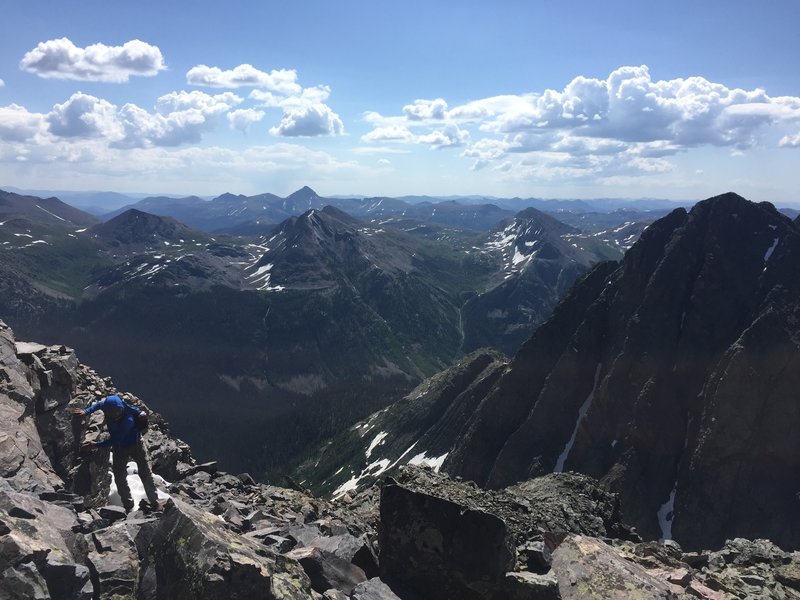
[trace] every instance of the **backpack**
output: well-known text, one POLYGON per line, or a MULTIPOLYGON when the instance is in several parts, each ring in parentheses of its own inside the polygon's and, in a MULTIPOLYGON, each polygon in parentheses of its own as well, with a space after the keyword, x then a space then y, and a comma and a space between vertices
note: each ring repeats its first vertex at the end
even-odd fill
POLYGON ((138 412, 138 410, 126 403, 125 404, 126 409, 134 413, 134 429, 142 434, 148 430, 149 426, 149 414, 146 412, 138 412))

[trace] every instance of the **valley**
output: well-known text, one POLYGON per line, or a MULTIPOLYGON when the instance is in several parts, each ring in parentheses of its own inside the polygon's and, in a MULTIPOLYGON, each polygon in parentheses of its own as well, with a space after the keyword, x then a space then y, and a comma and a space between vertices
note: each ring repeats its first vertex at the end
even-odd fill
POLYGON ((152 198, 100 219, 53 199, 46 201, 4 192, 0 211, 8 221, 0 227, 3 276, 0 281, 2 317, 22 335, 49 343, 66 343, 125 386, 150 399, 201 457, 217 458, 225 466, 271 480, 293 469, 310 448, 408 393, 414 386, 479 346, 490 345, 512 355, 580 274, 600 260, 619 257, 645 223, 632 235, 627 226, 587 234, 531 207, 518 213, 488 205, 471 206, 452 201, 414 205, 388 199, 324 199, 305 187, 284 199, 267 193, 254 197, 224 195, 214 200, 152 198), (285 216, 280 223, 264 223, 250 218, 252 213, 285 216), (360 219, 333 205, 349 207, 360 219))

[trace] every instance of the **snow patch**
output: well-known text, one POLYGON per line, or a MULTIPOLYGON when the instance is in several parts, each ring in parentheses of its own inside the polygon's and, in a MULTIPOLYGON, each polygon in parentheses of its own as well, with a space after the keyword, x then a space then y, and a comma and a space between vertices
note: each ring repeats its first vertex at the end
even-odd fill
POLYGON ((434 471, 438 473, 449 453, 448 452, 438 457, 427 457, 425 452, 416 455, 409 460, 408 465, 425 466, 431 467, 434 471))
POLYGON ((66 221, 67 220, 43 208, 37 204, 35 206, 44 212, 62 221, 66 221))
MULTIPOLYGON (((140 478, 138 475, 138 465, 133 461, 127 463, 127 480, 135 507, 138 507, 141 500, 146 498, 146 494, 140 478)), ((109 453, 109 471, 112 481, 110 488, 108 499, 108 504, 122 507, 122 501, 118 492, 111 467, 113 463, 113 453, 109 453)), ((166 500, 170 498, 169 494, 162 490, 170 485, 160 476, 153 474, 159 500, 166 500)))
POLYGON ((373 451, 379 444, 381 444, 388 434, 385 432, 378 433, 370 444, 366 451, 366 458, 370 458, 373 451))
POLYGON ((557 461, 553 473, 562 473, 566 461, 575 441, 580 424, 587 414, 597 388, 602 364, 598 363, 595 374, 593 387, 587 398, 580 407, 577 419, 571 436, 560 456, 557 461))
POLYGON ((522 262, 523 262, 529 259, 530 255, 525 255, 520 252, 518 248, 515 247, 515 251, 512 260, 512 264, 515 266, 522 262))
POLYGON ((657 516, 661 533, 661 540, 672 540, 672 526, 674 514, 674 504, 677 488, 677 480, 672 489, 669 497, 665 503, 661 505, 657 512, 657 516))
POLYGON ((353 477, 334 490, 332 497, 334 501, 343 496, 347 492, 356 490, 361 479, 367 476, 378 477, 391 467, 391 461, 387 459, 381 459, 366 466, 359 475, 353 477))
POLYGON ((772 255, 779 242, 779 238, 777 237, 776 237, 773 242, 772 244, 767 250, 764 256, 763 261, 765 265, 772 255))

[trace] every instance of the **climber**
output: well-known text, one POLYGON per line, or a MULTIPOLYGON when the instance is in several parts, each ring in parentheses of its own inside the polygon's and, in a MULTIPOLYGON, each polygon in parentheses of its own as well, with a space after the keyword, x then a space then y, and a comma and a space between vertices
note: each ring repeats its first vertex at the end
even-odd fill
POLYGON ((77 408, 73 409, 73 414, 77 417, 88 415, 98 410, 103 410, 109 437, 101 442, 86 441, 81 444, 81 450, 110 447, 113 454, 112 469, 116 486, 126 512, 133 510, 134 504, 127 480, 127 462, 134 459, 138 467, 138 472, 148 499, 150 510, 159 508, 157 492, 149 462, 147 451, 143 443, 140 430, 137 426, 137 422, 146 422, 147 412, 124 402, 117 394, 108 396, 103 400, 95 403, 85 409, 77 408))

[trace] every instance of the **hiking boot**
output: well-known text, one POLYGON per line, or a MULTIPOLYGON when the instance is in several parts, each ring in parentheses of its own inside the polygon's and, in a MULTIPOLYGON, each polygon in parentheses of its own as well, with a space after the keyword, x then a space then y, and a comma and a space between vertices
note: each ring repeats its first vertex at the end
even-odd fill
POLYGON ((142 498, 139 505, 140 510, 146 514, 154 512, 158 512, 163 510, 164 502, 157 502, 154 504, 142 498))

